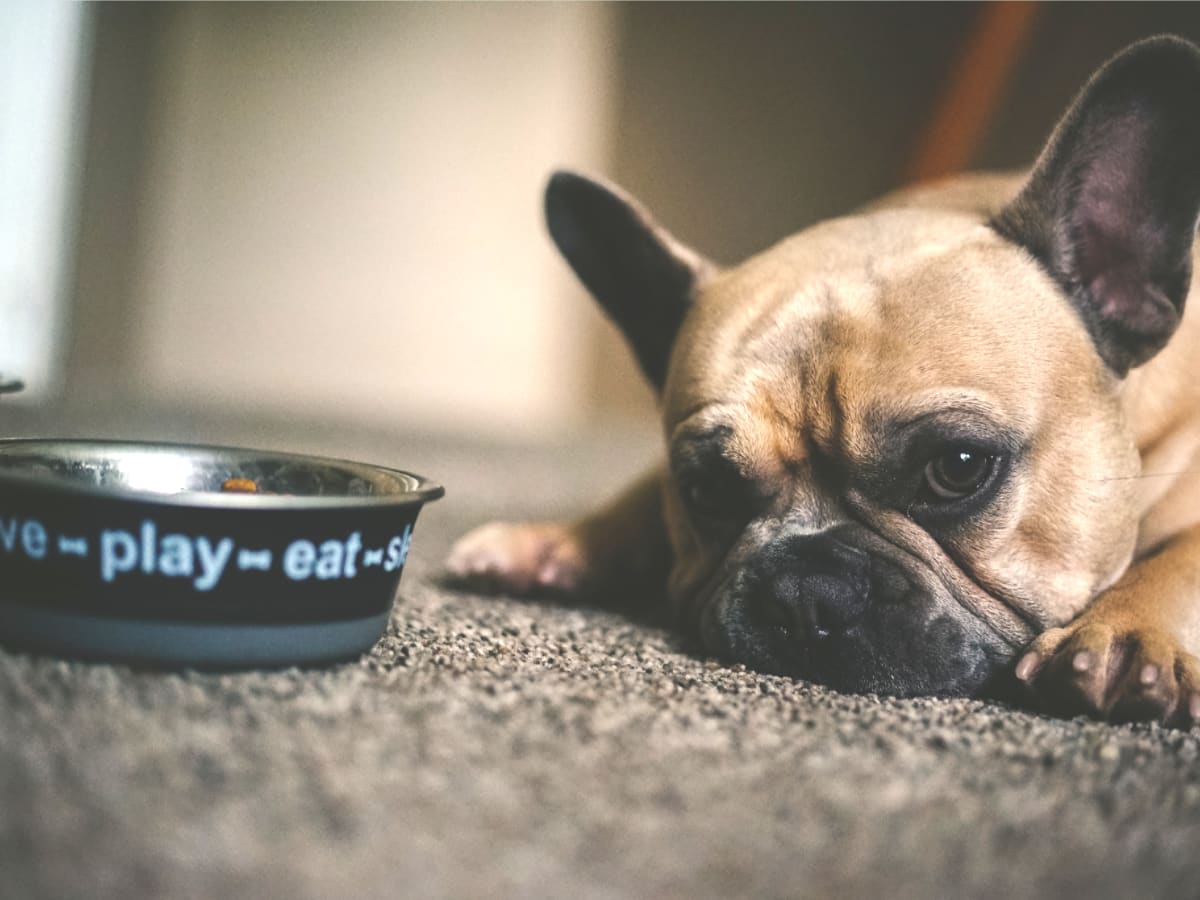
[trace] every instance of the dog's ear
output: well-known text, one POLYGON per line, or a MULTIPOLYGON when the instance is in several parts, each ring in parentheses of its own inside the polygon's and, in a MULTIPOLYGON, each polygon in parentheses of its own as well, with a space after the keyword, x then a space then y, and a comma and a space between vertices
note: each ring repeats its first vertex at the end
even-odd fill
POLYGON ((645 375, 659 392, 663 387, 672 345, 697 288, 713 268, 703 259, 670 236, 636 201, 614 188, 574 173, 559 171, 551 177, 545 195, 545 215, 550 234, 575 273, 625 335, 645 375))
POLYGON ((1200 207, 1200 50, 1180 38, 1157 37, 1134 44, 1108 62, 1090 80, 1055 129, 1021 194, 991 222, 996 231, 1030 250, 1076 305, 1105 363, 1120 376, 1149 359, 1164 346, 1179 324, 1190 283, 1192 250, 1200 207))

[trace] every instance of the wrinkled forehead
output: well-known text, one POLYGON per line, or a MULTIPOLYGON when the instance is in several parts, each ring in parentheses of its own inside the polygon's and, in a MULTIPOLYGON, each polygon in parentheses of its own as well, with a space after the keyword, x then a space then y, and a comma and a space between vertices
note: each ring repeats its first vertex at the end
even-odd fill
POLYGON ((1028 433, 1058 398, 1091 387, 1102 374, 1076 317, 1038 267, 1001 239, 985 237, 830 271, 790 269, 769 257, 717 280, 682 339, 680 371, 667 398, 668 431, 699 410, 736 410, 739 421, 766 423, 786 434, 847 445, 842 450, 872 453, 870 423, 913 419, 933 410, 958 410, 1028 433), (862 434, 847 432, 860 425, 862 434))

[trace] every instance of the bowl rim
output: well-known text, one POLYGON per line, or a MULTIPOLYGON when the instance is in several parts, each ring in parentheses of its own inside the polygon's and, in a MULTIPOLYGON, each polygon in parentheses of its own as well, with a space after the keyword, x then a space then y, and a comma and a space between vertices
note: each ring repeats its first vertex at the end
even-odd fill
POLYGON ((407 490, 389 494, 367 495, 315 496, 205 491, 158 492, 137 488, 96 486, 52 475, 0 468, 0 491, 10 485, 99 500, 135 502, 181 508, 245 510, 332 510, 420 505, 441 498, 446 493, 442 485, 423 476, 404 470, 329 456, 226 445, 186 442, 114 439, 25 437, 21 438, 0 438, 0 458, 10 449, 37 448, 52 452, 55 447, 80 449, 89 448, 102 452, 160 450, 192 455, 239 456, 324 465, 339 468, 368 477, 382 473, 399 479, 408 486, 407 490))

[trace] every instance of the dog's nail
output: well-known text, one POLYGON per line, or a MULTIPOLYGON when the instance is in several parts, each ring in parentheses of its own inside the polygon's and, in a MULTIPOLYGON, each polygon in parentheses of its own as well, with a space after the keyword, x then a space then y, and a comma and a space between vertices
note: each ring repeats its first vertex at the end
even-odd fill
POLYGON ((1147 663, 1141 670, 1139 677, 1141 685, 1146 686, 1150 686, 1156 683, 1159 677, 1159 670, 1158 666, 1152 663, 1147 663))
POLYGON ((1036 652, 1030 651, 1023 656, 1018 663, 1015 670, 1015 674, 1018 679, 1024 682, 1029 682, 1035 673, 1038 667, 1040 659, 1036 652))
POLYGON ((1090 670, 1092 663, 1091 655, 1089 651, 1084 650, 1076 653, 1072 661, 1072 666, 1075 672, 1082 674, 1090 670))

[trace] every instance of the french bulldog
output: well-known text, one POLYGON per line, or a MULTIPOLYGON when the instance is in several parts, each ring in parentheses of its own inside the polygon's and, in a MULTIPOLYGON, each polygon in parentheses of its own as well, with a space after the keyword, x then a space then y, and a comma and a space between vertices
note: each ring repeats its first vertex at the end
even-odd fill
POLYGON ((848 691, 899 695, 985 695, 1008 682, 1049 712, 1190 726, 1200 714, 1200 312, 1186 312, 1200 203, 1200 49, 1177 37, 1157 37, 1134 44, 1096 71, 1066 112, 1027 175, 968 175, 901 191, 856 214, 815 225, 732 268, 719 268, 679 242, 618 188, 566 171, 552 176, 544 199, 549 232, 571 267, 623 332, 660 400, 666 463, 601 510, 571 523, 485 524, 458 541, 446 564, 452 580, 515 594, 661 597, 708 651, 726 660, 848 691))

